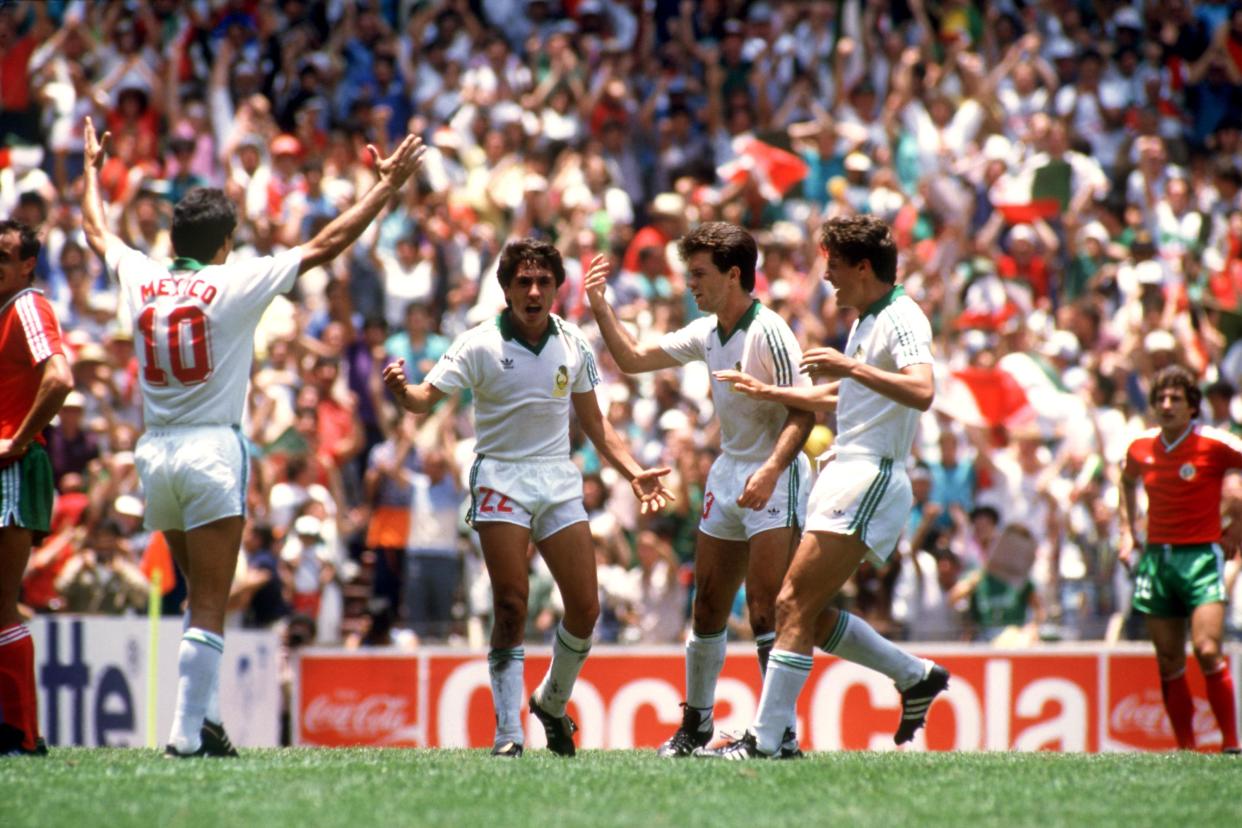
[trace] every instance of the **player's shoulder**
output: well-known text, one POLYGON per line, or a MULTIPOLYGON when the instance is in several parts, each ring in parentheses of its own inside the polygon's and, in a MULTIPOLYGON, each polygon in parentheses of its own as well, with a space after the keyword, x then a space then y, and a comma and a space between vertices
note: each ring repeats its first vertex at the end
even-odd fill
POLYGON ((929 324, 927 316, 917 302, 902 290, 878 313, 879 317, 900 324, 929 324))
POLYGON ((754 320, 768 330, 775 330, 780 331, 787 330, 791 330, 789 323, 783 316, 766 305, 760 304, 754 320))
POLYGON ((502 339, 502 335, 499 325, 499 317, 491 317, 458 335, 450 344, 447 353, 454 356, 468 349, 488 346, 490 344, 499 343, 502 339))
POLYGON ((1236 452, 1242 453, 1242 439, 1230 431, 1211 425, 1202 424, 1195 426, 1196 435, 1202 440, 1223 445, 1236 452))
POLYGON ((1152 427, 1141 432, 1132 439, 1128 450, 1132 453, 1151 446, 1160 437, 1161 431, 1158 427, 1152 427))
POLYGON ((577 343, 587 344, 586 336, 580 327, 576 324, 568 321, 556 314, 550 314, 549 318, 551 323, 560 334, 577 343))

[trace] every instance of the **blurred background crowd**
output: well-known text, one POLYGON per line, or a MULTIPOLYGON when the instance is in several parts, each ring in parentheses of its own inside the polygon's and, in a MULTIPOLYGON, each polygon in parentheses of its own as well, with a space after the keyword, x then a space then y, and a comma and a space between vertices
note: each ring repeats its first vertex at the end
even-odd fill
MULTIPOLYGON (((612 258, 611 303, 640 337, 655 337, 697 317, 673 242, 697 222, 721 219, 746 226, 761 243, 757 297, 786 317, 804 346, 843 346, 853 314, 837 310, 815 239, 825 217, 865 211, 892 223, 901 251, 899 278, 934 323, 938 403, 922 419, 911 472, 917 501, 898 552, 886 568, 863 567, 844 600, 889 636, 918 640, 985 640, 1008 644, 1128 636, 1129 574, 1116 562, 1119 467, 1129 441, 1147 426, 1149 377, 1171 361, 1191 367, 1207 391, 1201 421, 1238 431, 1242 410, 1242 4, 1202 0, 853 0, 814 2, 631 0, 8 0, 0 5, 0 211, 41 230, 37 285, 54 300, 70 347, 76 386, 48 437, 59 490, 52 537, 33 555, 22 599, 34 612, 140 612, 156 574, 165 612, 177 614, 185 593, 160 534, 146 532, 132 450, 141 425, 134 328, 81 232, 82 125, 88 115, 113 133, 101 180, 113 231, 155 259, 171 261, 170 207, 193 186, 221 187, 238 205, 237 258, 269 254, 304 242, 370 186, 369 142, 384 151, 409 130, 429 146, 424 169, 349 252, 273 304, 260 327, 245 431, 256 456, 245 540, 231 602, 239 626, 281 626, 293 642, 415 646, 419 641, 485 642, 491 600, 474 537, 462 523, 472 442, 469 398, 452 399, 428 417, 400 416, 378 378, 383 364, 400 356, 418 382, 454 337, 502 308, 494 258, 506 238, 534 235, 556 243, 568 265, 557 311, 599 342, 581 287, 583 265, 600 252, 612 258)), ((601 407, 645 463, 672 465, 677 502, 661 515, 640 519, 631 493, 575 433, 601 578, 600 642, 674 643, 685 635, 701 491, 719 442, 704 366, 627 378, 599 346, 601 407)), ((532 553, 529 641, 545 641, 557 622, 559 596, 532 553)), ((834 422, 825 417, 807 449, 814 457, 829 447, 834 422)), ((1242 634, 1235 561, 1231 629, 1242 634)), ((740 597, 734 634, 749 635, 740 597)))

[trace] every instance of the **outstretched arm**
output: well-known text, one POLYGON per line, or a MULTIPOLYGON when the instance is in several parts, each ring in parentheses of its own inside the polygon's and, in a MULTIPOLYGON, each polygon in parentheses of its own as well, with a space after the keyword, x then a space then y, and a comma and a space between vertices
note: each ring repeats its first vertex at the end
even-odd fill
POLYGON ((931 365, 923 363, 910 365, 897 372, 887 371, 848 357, 833 348, 824 347, 807 350, 801 363, 802 371, 809 374, 814 378, 844 379, 848 378, 858 382, 872 390, 901 404, 922 411, 929 411, 934 397, 934 379, 931 365))
POLYGON ((832 382, 821 385, 799 386, 780 386, 767 384, 741 371, 729 370, 722 370, 713 373, 714 378, 721 382, 729 383, 734 391, 756 400, 776 402, 784 405, 788 408, 808 412, 835 411, 837 405, 840 382, 832 382))
POLYGON ((360 200, 326 226, 304 246, 299 275, 332 260, 352 244, 375 218, 391 197, 395 195, 421 165, 424 149, 421 139, 410 133, 391 155, 382 160, 373 144, 367 147, 376 163, 377 181, 360 200))
POLYGON ((603 416, 594 390, 572 394, 573 407, 583 431, 595 446, 601 456, 613 466, 629 481, 636 496, 640 502, 640 511, 644 514, 661 510, 667 503, 675 500, 674 495, 662 485, 659 479, 671 471, 666 467, 644 470, 637 462, 626 445, 603 416))
POLYGON ((92 120, 88 115, 85 122, 84 133, 84 188, 82 208, 83 220, 83 229, 89 246, 101 259, 105 258, 108 244, 114 240, 119 241, 118 237, 108 231, 102 200, 99 189, 98 173, 103 164, 110 133, 106 132, 98 139, 92 120))
POLYGON ((601 255, 593 259, 584 280, 584 288, 606 346, 621 370, 629 374, 641 373, 679 366, 678 361, 654 344, 636 342, 623 327, 606 299, 605 295, 609 265, 606 257, 601 255))

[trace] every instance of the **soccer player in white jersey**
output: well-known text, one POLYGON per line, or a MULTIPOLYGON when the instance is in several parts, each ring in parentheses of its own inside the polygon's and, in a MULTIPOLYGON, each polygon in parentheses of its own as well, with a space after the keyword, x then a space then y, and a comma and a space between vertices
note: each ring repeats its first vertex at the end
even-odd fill
POLYGON ((556 293, 566 278, 560 252, 548 243, 525 238, 506 244, 500 255, 497 272, 508 306, 500 315, 462 334, 419 385, 408 384, 401 359, 384 368, 384 381, 407 410, 425 413, 448 394, 465 389, 473 390, 477 444, 469 479, 472 501, 468 519, 478 533, 493 591, 494 619, 488 663, 497 722, 493 755, 516 758, 523 754, 524 737, 520 711, 524 691, 523 646, 529 584, 527 551, 532 538, 550 569, 564 600, 564 617, 556 629, 551 666, 529 701, 530 709, 544 727, 550 751, 573 757, 575 724, 565 710, 586 655, 599 611, 595 556, 584 504, 582 475, 570 458, 570 410, 601 455, 629 480, 643 512, 661 509, 672 496, 658 481, 669 469, 643 470, 602 415, 593 388, 599 382, 593 353, 578 328, 551 313, 556 293))
POLYGON ((145 431, 134 452, 146 497, 145 526, 164 533, 188 585, 189 616, 180 647, 176 712, 166 756, 235 756, 219 715, 218 670, 223 648, 224 613, 243 532, 248 459, 239 428, 253 359, 253 337, 261 315, 274 296, 291 291, 298 276, 333 259, 354 241, 417 169, 423 152, 419 138, 409 135, 387 159, 370 146, 378 179, 366 194, 307 243, 278 255, 228 265, 236 222, 235 208, 222 191, 199 188, 190 191, 174 208, 171 236, 177 258, 169 268, 130 248, 107 230, 97 179, 109 134, 98 140, 90 118, 85 125, 84 229, 89 243, 117 279, 136 328, 145 431))
POLYGON ((736 388, 746 394, 816 411, 836 405, 838 432, 831 459, 811 490, 807 530, 794 555, 777 600, 777 637, 753 726, 740 738, 714 750, 700 748, 695 755, 729 759, 780 758, 785 730, 794 719, 796 701, 811 668, 814 646, 892 677, 902 699, 902 716, 894 740, 899 744, 909 741, 923 724, 933 698, 947 687, 949 674, 943 667, 913 656, 880 636, 863 619, 827 606, 866 557, 880 565, 891 556, 914 501, 905 468, 920 411, 929 410, 934 395, 930 325, 921 310, 896 283, 897 246, 887 225, 871 215, 833 218, 822 227, 820 243, 827 257, 827 280, 834 286, 838 305, 859 310, 844 353, 827 347, 808 350, 801 369, 832 384, 810 388, 779 389, 732 375, 736 388))
MULTIPOLYGON (((745 581, 750 623, 756 640, 761 672, 766 672, 775 629, 774 603, 805 517, 809 464, 801 450, 813 425, 813 414, 771 401, 753 399, 733 391, 718 372, 738 370, 781 388, 810 387, 810 380, 796 369, 802 352, 786 321, 753 298, 757 252, 755 240, 744 229, 722 221, 703 224, 678 241, 688 272, 688 284, 700 309, 709 314, 651 343, 636 343, 620 324, 604 295, 608 265, 601 257, 593 263, 583 284, 606 344, 619 367, 627 373, 661 370, 702 359, 713 373, 713 399, 721 427, 721 456, 714 462, 707 478, 695 552, 695 592, 691 633, 686 646, 686 698, 680 727, 657 751, 663 757, 688 756, 711 739, 716 684, 725 659, 727 619, 738 588, 745 581)), ((789 755, 798 752, 792 729, 781 748, 789 755)))

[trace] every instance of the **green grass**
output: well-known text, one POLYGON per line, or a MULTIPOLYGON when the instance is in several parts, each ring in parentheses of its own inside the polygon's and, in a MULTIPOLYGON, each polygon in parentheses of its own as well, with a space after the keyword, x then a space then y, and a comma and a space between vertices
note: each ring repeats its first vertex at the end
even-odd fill
POLYGON ((1031 825, 1220 826, 1242 824, 1242 758, 1191 754, 1035 754, 823 753, 795 762, 660 761, 650 752, 584 752, 575 760, 563 760, 536 750, 517 762, 493 759, 480 750, 248 750, 240 760, 167 761, 151 750, 57 749, 46 759, 0 759, 0 826, 72 826, 78 828, 101 826, 264 826, 379 828, 450 825, 551 826, 824 825, 935 826, 1031 825))

